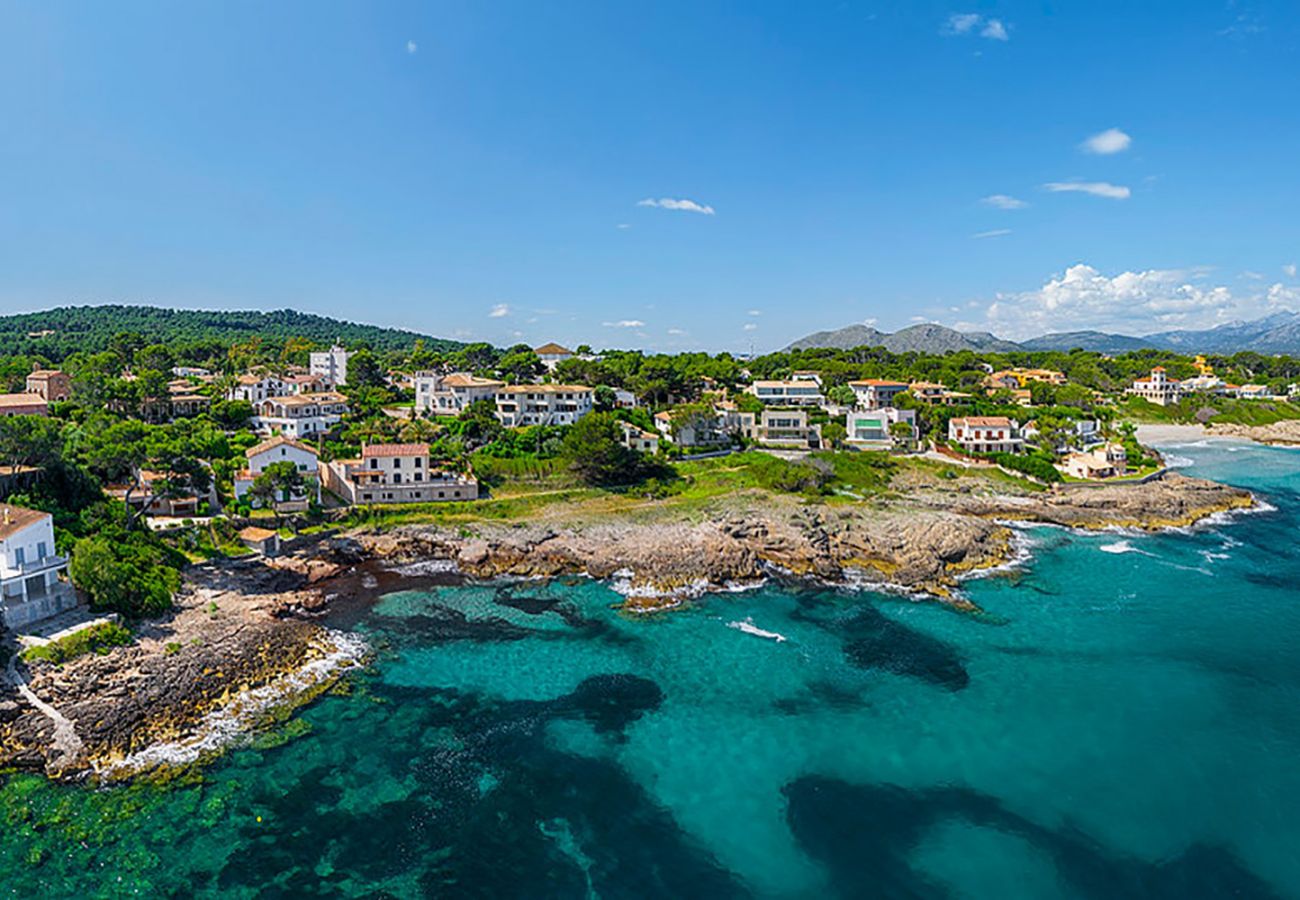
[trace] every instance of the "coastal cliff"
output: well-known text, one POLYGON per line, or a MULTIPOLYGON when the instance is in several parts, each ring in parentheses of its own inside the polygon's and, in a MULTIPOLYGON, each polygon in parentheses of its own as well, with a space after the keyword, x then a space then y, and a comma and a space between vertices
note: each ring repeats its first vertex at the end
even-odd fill
POLYGON ((323 627, 318 617, 343 597, 365 604, 377 591, 374 577, 398 566, 436 561, 443 570, 478 579, 586 576, 609 581, 624 595, 624 608, 637 613, 669 608, 704 593, 754 585, 771 576, 901 590, 971 611, 977 608, 958 590, 962 577, 999 566, 1015 556, 1015 533, 1008 523, 1031 522, 1091 529, 1110 527, 1153 529, 1185 526, 1217 513, 1251 506, 1248 491, 1171 474, 1150 483, 1049 491, 979 488, 929 479, 898 486, 904 492, 870 502, 824 501, 745 490, 703 508, 685 510, 654 500, 634 515, 590 516, 570 511, 566 517, 513 523, 484 521, 455 528, 415 525, 309 541, 282 559, 230 561, 193 567, 171 615, 138 627, 134 644, 63 664, 15 662, 0 690, 0 768, 17 767, 66 778, 122 779, 166 765, 197 763, 274 712, 305 702, 326 689, 367 652, 357 637, 323 627))

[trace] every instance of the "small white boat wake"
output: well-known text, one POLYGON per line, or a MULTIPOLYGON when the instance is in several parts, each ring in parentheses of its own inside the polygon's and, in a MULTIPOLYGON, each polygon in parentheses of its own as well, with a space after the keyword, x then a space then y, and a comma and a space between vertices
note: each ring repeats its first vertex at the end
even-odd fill
POLYGON ((784 642, 788 639, 779 633, 766 630, 758 627, 753 624, 752 618, 745 618, 747 619, 727 623, 727 627, 735 629, 747 634, 779 642, 784 642))

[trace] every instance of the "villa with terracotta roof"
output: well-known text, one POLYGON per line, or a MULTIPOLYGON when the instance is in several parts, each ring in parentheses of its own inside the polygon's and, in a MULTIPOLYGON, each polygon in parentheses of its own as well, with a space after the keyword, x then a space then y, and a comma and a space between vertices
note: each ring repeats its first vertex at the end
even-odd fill
POLYGON ((249 494, 256 478, 274 463, 291 462, 303 476, 308 491, 297 496, 278 497, 277 508, 285 509, 278 504, 301 504, 305 509, 309 492, 319 502, 320 494, 318 453, 310 445, 281 435, 277 435, 246 450, 247 467, 234 475, 234 495, 240 500, 249 494))
POLYGON ((895 398, 908 390, 908 384, 884 379, 867 379, 848 382, 853 390, 857 401, 858 408, 864 410, 877 410, 893 406, 895 398))
POLYGON ((48 404, 40 395, 33 393, 5 393, 0 395, 0 416, 7 416, 30 415, 44 416, 48 415, 48 404))
POLYGON ((948 439, 957 444, 966 452, 979 454, 998 453, 1018 453, 1024 448, 1023 439, 1019 433, 1016 423, 1006 417, 993 416, 991 417, 964 417, 954 418, 949 421, 948 439))
POLYGON ((949 390, 943 383, 916 381, 908 384, 908 391, 915 399, 932 404, 948 406, 963 404, 971 398, 971 394, 949 390))
POLYGON ((56 553, 52 514, 4 503, 0 507, 0 622, 11 628, 21 628, 51 617, 76 606, 76 596, 68 580, 68 559, 56 553))
POLYGON ((503 386, 496 394, 497 417, 505 427, 524 427, 536 425, 571 425, 592 411, 594 404, 594 388, 581 385, 546 384, 503 386))
POLYGON ((415 411, 436 415, 451 416, 458 415, 474 402, 485 401, 494 401, 497 391, 505 387, 505 383, 496 379, 483 378, 464 372, 445 374, 430 372, 419 372, 414 376, 415 400, 415 411))
POLYGON ((549 371, 553 371, 559 363, 573 357, 574 353, 561 345, 553 342, 549 342, 533 349, 542 363, 549 371))
POLYGON ((59 370, 51 370, 36 368, 26 376, 25 389, 27 393, 38 395, 48 403, 68 400, 71 394, 70 385, 70 377, 65 373, 59 370))
POLYGON ((330 461, 320 466, 325 488, 348 504, 369 504, 465 501, 478 499, 478 481, 471 476, 436 469, 431 463, 428 443, 372 444, 363 446, 360 459, 330 461))
POLYGON ((268 398, 282 396, 290 392, 285 381, 276 375, 268 374, 246 373, 237 376, 235 383, 227 393, 226 399, 234 401, 242 400, 255 404, 268 398))
POLYGON ((655 454, 659 451, 660 436, 656 433, 644 431, 637 426, 627 422, 619 421, 619 426, 622 433, 621 443, 630 449, 649 454, 655 454))
POLYGON ((1001 389, 1016 390, 1027 389, 1030 384, 1034 382, 1046 383, 1059 386, 1069 382, 1064 373, 1055 370, 1017 367, 1009 369, 991 373, 984 380, 985 385, 991 389, 1001 389))
POLYGON ((249 423, 256 429, 268 434, 279 434, 293 438, 304 438, 328 432, 340 422, 349 409, 346 396, 335 392, 328 391, 268 398, 254 405, 254 415, 249 423))

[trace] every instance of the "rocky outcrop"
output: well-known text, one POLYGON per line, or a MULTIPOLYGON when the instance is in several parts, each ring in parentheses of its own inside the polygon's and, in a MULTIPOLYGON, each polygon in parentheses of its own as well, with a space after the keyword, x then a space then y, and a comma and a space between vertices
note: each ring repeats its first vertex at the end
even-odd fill
POLYGON ((1261 443, 1288 446, 1300 446, 1300 420, 1287 420, 1264 425, 1251 426, 1247 425, 1210 423, 1207 427, 1207 432, 1210 436, 1243 438, 1261 443))
POLYGON ((1141 485, 1125 484, 1060 488, 1053 491, 1016 497, 994 496, 964 498, 952 506, 955 512, 989 518, 1048 523, 1075 528, 1095 529, 1118 527, 1151 530, 1188 526, 1213 514, 1250 507, 1254 500, 1248 491, 1204 480, 1168 473, 1161 478, 1141 485))
MULTIPOLYGON (((0 767, 18 767, 66 777, 113 773, 121 762, 144 748, 194 738, 209 717, 243 697, 290 677, 334 651, 332 635, 316 623, 284 615, 284 610, 304 598, 297 593, 247 594, 227 587, 230 571, 207 569, 194 572, 173 616, 140 628, 137 642, 102 656, 88 654, 56 667, 47 663, 17 664, 35 701, 7 700, 0 718, 0 767), (71 732, 56 740, 58 724, 71 732), (78 749, 73 756, 65 752, 70 743, 78 749)), ((238 570, 254 584, 259 580, 259 570, 243 563, 238 570)), ((273 569, 260 575, 273 584, 281 579, 273 569)))

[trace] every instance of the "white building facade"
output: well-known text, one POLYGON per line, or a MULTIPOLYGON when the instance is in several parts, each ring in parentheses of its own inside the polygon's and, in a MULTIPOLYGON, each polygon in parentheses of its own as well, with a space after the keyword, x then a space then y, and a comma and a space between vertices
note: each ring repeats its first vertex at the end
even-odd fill
POLYGON ((68 560, 55 552, 53 522, 51 514, 5 504, 0 510, 0 616, 6 626, 16 629, 31 625, 74 607, 76 603, 75 593, 67 579, 68 560))
POLYGON ((494 379, 482 378, 463 372, 444 374, 429 372, 419 372, 413 378, 416 397, 415 402, 416 411, 435 415, 452 416, 458 415, 474 402, 483 401, 494 401, 498 391, 505 387, 505 383, 494 379))
POLYGON ((254 428, 264 433, 298 439, 326 433, 339 423, 348 410, 346 398, 342 395, 334 392, 313 393, 269 398, 254 406, 255 414, 249 422, 254 428))
POLYGON ((348 362, 353 353, 338 345, 333 345, 329 351, 311 352, 309 358, 309 374, 320 376, 328 387, 334 388, 347 385, 348 362))
POLYGON ((496 393, 497 417, 505 427, 524 427, 538 425, 571 425, 592 411, 594 403, 594 389, 580 385, 536 384, 504 387, 496 393))

